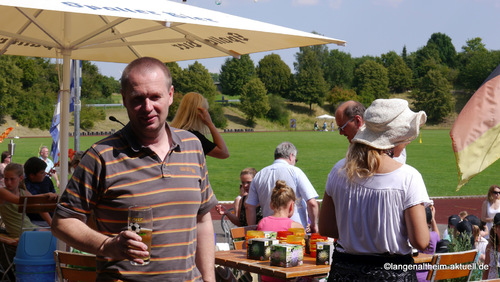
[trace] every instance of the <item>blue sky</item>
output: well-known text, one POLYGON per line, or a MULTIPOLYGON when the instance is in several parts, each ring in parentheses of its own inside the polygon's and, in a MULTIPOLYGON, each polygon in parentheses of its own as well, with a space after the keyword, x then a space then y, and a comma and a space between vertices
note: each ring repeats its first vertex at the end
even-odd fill
MULTIPOLYGON (((325 36, 347 41, 347 45, 343 47, 332 44, 328 45, 328 49, 337 49, 350 53, 354 58, 366 55, 378 56, 393 50, 400 54, 405 44, 408 52, 413 52, 425 45, 432 33, 439 32, 447 34, 458 52, 468 39, 480 37, 488 50, 500 50, 500 34, 498 20, 500 12, 500 1, 494 0, 256 0, 186 0, 186 4, 218 11, 309 32, 315 31, 325 36)), ((96 62, 102 74, 119 78, 125 64, 101 63, 96 62)), ((218 72, 227 57, 199 60, 210 72, 218 72)), ((298 48, 274 51, 292 68, 298 48)), ((271 52, 251 54, 252 59, 256 65, 260 59, 271 52)), ((194 61, 177 62, 184 69, 194 61)))

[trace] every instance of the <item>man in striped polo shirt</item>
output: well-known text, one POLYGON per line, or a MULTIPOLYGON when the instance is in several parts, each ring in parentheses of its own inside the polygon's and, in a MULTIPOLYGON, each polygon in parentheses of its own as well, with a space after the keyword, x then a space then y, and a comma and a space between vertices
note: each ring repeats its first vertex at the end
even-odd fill
POLYGON ((122 130, 94 144, 85 154, 70 180, 57 208, 52 225, 53 234, 79 250, 96 254, 98 280, 153 281, 215 281, 214 268, 214 231, 209 211, 216 205, 217 201, 209 183, 204 154, 199 140, 189 132, 170 127, 166 122, 169 107, 172 103, 174 91, 169 70, 164 64, 154 58, 140 58, 130 63, 124 70, 121 80, 123 103, 127 110, 130 121, 122 130), (127 230, 127 210, 131 205, 152 206, 154 221, 151 255, 151 262, 147 265, 133 266, 128 260, 143 263, 141 257, 148 257, 147 247, 136 233, 127 230), (96 231, 87 226, 91 213, 95 219, 96 231))

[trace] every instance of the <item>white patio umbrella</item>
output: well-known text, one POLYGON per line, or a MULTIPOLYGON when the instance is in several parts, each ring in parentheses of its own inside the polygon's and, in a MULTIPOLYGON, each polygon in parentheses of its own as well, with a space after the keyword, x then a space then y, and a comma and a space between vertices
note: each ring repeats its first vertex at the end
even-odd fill
MULTIPOLYGON (((54 58, 63 58, 63 96, 61 106, 60 152, 62 161, 68 159, 70 59, 127 63, 139 57, 151 56, 167 62, 226 56, 238 57, 243 54, 305 46, 333 43, 339 45, 344 45, 345 41, 304 32, 170 1, 162 0, 135 1, 129 0, 81 0, 69 1, 47 0, 0 0, 0 54, 5 54, 54 58)), ((67 182, 67 162, 61 161, 61 186, 63 190, 67 182)))
POLYGON ((319 116, 315 117, 318 119, 334 119, 336 118, 332 116, 327 114, 324 114, 319 116))

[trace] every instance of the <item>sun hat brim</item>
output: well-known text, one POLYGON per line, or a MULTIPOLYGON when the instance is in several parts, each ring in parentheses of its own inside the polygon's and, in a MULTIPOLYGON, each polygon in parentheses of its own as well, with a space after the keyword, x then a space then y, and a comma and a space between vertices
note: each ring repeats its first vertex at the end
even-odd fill
POLYGON ((374 148, 383 150, 390 149, 400 144, 407 143, 415 139, 419 134, 420 127, 426 122, 427 117, 425 112, 421 111, 417 113, 412 111, 408 106, 408 101, 400 99, 377 99, 372 104, 365 112, 364 117, 365 124, 358 132, 351 142, 364 144, 374 148))

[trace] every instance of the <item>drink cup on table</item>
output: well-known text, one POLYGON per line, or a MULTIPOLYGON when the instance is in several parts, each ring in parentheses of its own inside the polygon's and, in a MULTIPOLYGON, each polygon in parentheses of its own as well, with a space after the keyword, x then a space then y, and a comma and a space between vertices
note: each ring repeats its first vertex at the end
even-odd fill
POLYGON ((129 230, 137 233, 142 238, 142 242, 147 245, 149 256, 142 258, 144 262, 143 264, 135 263, 137 262, 130 261, 132 265, 146 265, 150 263, 151 253, 151 246, 153 226, 153 214, 151 206, 133 206, 128 208, 128 228, 129 230))

